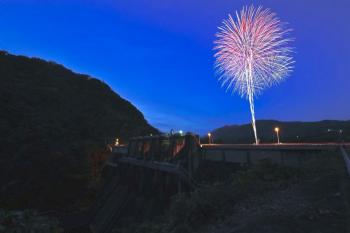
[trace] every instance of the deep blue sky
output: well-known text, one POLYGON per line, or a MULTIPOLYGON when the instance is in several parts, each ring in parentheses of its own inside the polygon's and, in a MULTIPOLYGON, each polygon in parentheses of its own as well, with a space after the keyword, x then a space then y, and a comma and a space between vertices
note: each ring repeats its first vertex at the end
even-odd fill
POLYGON ((217 28, 228 14, 240 10, 242 6, 252 3, 270 8, 293 29, 292 35, 295 39, 295 70, 289 79, 278 86, 268 89, 256 102, 257 119, 299 120, 308 121, 327 119, 350 119, 350 0, 279 0, 253 1, 231 0, 55 0, 0 0, 0 49, 6 50, 12 53, 39 57, 58 62, 77 72, 85 73, 105 81, 120 95, 130 101, 143 112, 150 123, 162 130, 178 129, 203 133, 226 124, 246 123, 251 120, 247 101, 222 89, 215 76, 213 65, 213 42, 217 28))

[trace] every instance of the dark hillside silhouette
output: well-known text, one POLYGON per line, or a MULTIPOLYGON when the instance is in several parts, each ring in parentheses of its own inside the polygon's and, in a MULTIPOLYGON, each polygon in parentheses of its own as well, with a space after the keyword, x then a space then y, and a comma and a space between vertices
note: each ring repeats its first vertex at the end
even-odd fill
POLYGON ((67 204, 71 204, 87 195, 87 187, 91 178, 91 159, 97 158, 104 153, 107 139, 118 137, 123 143, 133 136, 146 135, 159 132, 147 123, 142 114, 130 103, 111 90, 109 86, 97 79, 85 75, 77 74, 57 64, 39 59, 12 55, 1 51, 0 56, 0 173, 0 206, 14 208, 40 207, 44 209, 58 206, 63 207, 67 204))

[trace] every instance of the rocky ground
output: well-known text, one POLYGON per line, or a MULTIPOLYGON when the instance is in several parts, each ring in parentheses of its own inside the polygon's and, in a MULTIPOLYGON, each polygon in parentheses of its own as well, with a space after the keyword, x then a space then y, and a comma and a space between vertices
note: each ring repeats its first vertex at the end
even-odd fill
POLYGON ((301 181, 288 187, 287 189, 277 190, 260 194, 259 192, 249 198, 238 203, 233 207, 231 215, 221 222, 202 227, 198 232, 213 233, 274 233, 278 232, 289 233, 301 233, 305 232, 310 233, 335 233, 350 232, 349 225, 350 227, 349 205, 350 199, 349 192, 350 178, 345 178, 343 169, 338 169, 339 164, 330 164, 329 170, 323 169, 313 174, 308 175, 301 181))
POLYGON ((57 219, 40 214, 38 212, 30 210, 12 211, 7 211, 0 208, 0 233, 63 233, 62 229, 59 225, 59 223, 57 219))
POLYGON ((345 170, 345 166, 341 156, 335 154, 316 161, 310 161, 297 168, 291 168, 265 163, 259 165, 249 170, 235 173, 226 182, 221 184, 215 183, 205 188, 197 190, 190 194, 183 194, 175 196, 169 209, 161 217, 149 218, 142 222, 133 222, 124 227, 120 225, 113 230, 117 233, 238 233, 343 233, 350 232, 350 179, 345 170))

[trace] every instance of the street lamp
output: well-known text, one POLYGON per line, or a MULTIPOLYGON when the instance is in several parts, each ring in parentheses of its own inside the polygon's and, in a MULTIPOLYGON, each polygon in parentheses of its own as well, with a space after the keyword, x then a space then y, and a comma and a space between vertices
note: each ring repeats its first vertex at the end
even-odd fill
POLYGON ((279 134, 279 130, 281 130, 277 127, 275 127, 274 131, 276 132, 278 144, 280 144, 279 134))
POLYGON ((340 138, 338 138, 339 142, 342 142, 342 139, 343 129, 335 130, 337 129, 327 129, 328 134, 329 133, 333 132, 338 133, 338 137, 340 138))
POLYGON ((182 137, 183 132, 181 129, 179 132, 182 137))
POLYGON ((115 146, 119 146, 119 138, 117 138, 115 142, 115 146))
POLYGON ((208 141, 210 145, 211 143, 211 133, 208 133, 208 141))
POLYGON ((339 141, 342 142, 342 139, 343 129, 339 129, 339 141))

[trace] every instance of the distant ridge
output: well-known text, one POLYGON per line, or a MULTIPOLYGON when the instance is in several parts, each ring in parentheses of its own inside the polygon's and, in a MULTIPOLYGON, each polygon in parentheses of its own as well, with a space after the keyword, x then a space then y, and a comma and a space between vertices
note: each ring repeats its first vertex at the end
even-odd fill
MULTIPOLYGON (((259 138, 262 143, 267 143, 276 142, 276 135, 273 128, 280 127, 280 137, 282 142, 337 142, 341 140, 350 141, 350 121, 326 120, 314 122, 308 122, 292 121, 288 122, 272 120, 257 120, 257 129, 259 138), (339 132, 340 129, 343 132, 339 132)), ((241 125, 229 125, 213 130, 212 134, 213 136, 214 142, 221 143, 253 143, 253 133, 251 124, 245 124, 241 125)), ((203 140, 207 140, 204 136, 203 140)))

